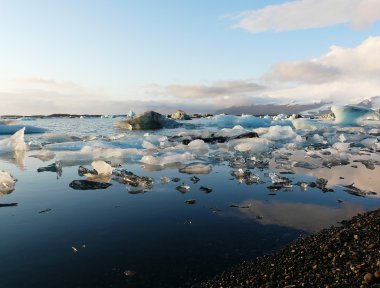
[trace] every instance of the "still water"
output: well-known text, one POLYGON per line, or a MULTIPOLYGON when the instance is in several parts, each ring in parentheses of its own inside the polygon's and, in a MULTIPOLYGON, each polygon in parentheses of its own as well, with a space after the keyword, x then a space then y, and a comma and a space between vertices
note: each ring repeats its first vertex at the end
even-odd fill
MULTIPOLYGON (((195 175, 179 173, 178 168, 184 165, 179 163, 155 169, 136 160, 124 160, 116 164, 140 176, 148 176, 155 179, 155 183, 149 191, 138 193, 129 190, 128 185, 111 180, 112 186, 102 190, 75 190, 68 186, 73 180, 86 179, 78 175, 78 165, 92 163, 72 163, 63 166, 62 176, 52 172, 37 172, 38 168, 54 163, 55 159, 44 161, 31 157, 37 150, 30 150, 19 160, 10 155, 0 157, 0 169, 9 172, 18 179, 15 190, 9 194, 0 196, 0 204, 18 203, 16 207, 0 207, 0 287, 190 287, 244 260, 249 260, 282 247, 300 236, 315 232, 362 212, 380 208, 379 165, 370 170, 360 163, 316 169, 293 168, 294 174, 283 174, 294 183, 291 187, 274 191, 266 188, 272 184, 269 173, 277 171, 274 162, 266 168, 251 168, 250 171, 260 177, 261 182, 250 185, 240 182, 232 176, 231 160, 214 162, 210 174, 199 174, 200 182, 194 183, 189 179, 195 175), (324 192, 316 187, 304 189, 295 184, 300 181, 310 183, 321 177, 326 178, 332 191, 324 192), (361 179, 360 188, 374 192, 363 197, 347 193, 343 185, 351 185, 353 179, 358 183, 361 179), (181 178, 178 182, 160 183, 161 176, 181 178), (183 182, 190 186, 190 190, 184 193, 175 188, 183 182), (201 186, 209 187, 213 191, 209 193, 200 190, 201 186), (197 201, 193 204, 186 204, 189 199, 197 201)), ((112 119, 50 119, 44 120, 28 121, 28 125, 44 127, 55 133, 67 133, 81 137, 91 134, 100 135, 112 135, 120 132, 112 129, 112 119)), ((43 143, 43 135, 26 135, 26 142, 43 143)), ((127 137, 144 137, 142 132, 129 133, 127 137)), ((162 130, 159 135, 173 135, 179 132, 162 130)), ((112 143, 113 147, 124 146, 119 143, 112 143)), ((371 157, 377 157, 375 152, 371 157)))

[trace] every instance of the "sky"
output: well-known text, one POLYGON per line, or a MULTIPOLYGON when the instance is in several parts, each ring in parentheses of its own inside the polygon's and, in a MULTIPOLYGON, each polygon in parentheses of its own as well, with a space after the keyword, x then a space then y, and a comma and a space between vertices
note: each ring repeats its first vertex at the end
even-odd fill
POLYGON ((9 114, 29 115, 58 113, 125 114, 130 110, 141 112, 149 109, 167 113, 180 108, 190 112, 212 112, 216 109, 233 105, 307 103, 332 101, 338 104, 356 103, 380 94, 380 0, 297 0, 293 1, 265 0, 138 0, 0 0, 0 115, 9 114))

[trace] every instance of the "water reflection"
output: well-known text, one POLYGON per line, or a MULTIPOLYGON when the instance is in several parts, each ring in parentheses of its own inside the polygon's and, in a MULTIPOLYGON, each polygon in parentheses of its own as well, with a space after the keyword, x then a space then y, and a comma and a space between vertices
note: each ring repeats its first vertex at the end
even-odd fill
POLYGON ((10 163, 15 164, 15 166, 19 168, 23 172, 26 168, 25 162, 26 152, 25 150, 17 150, 12 153, 0 154, 0 160, 10 163))
POLYGON ((360 163, 354 163, 359 167, 357 168, 351 167, 350 165, 344 166, 337 166, 330 168, 332 169, 324 168, 310 170, 294 167, 295 174, 296 173, 312 176, 318 178, 324 178, 328 180, 328 185, 329 187, 337 185, 349 185, 355 182, 355 186, 366 192, 372 191, 377 193, 377 197, 379 197, 380 188, 380 167, 376 165, 375 169, 371 170, 366 168, 360 163))
POLYGON ((252 204, 251 209, 238 209, 237 216, 254 220, 266 225, 276 225, 303 230, 309 232, 315 232, 333 225, 342 220, 351 218, 353 216, 365 211, 364 205, 353 203, 344 203, 339 207, 333 207, 315 204, 286 202, 274 201, 270 202, 247 200, 238 205, 242 207, 252 204))

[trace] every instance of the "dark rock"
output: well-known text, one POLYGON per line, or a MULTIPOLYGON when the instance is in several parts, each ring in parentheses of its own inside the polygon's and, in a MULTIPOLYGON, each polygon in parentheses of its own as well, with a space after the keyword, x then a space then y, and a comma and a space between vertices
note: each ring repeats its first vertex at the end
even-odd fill
POLYGON ((186 200, 185 203, 188 204, 195 204, 196 202, 196 200, 194 199, 188 199, 190 200, 186 200))
POLYGON ((122 121, 115 122, 114 125, 116 128, 130 130, 155 130, 165 128, 175 128, 180 126, 181 124, 173 120, 167 118, 163 115, 154 111, 148 111, 143 113, 122 121))
POLYGON ((210 188, 203 186, 202 185, 199 189, 204 192, 207 193, 207 194, 212 192, 213 190, 210 188))
POLYGON ((14 207, 18 206, 18 203, 2 203, 4 204, 0 203, 0 208, 5 207, 14 207))
POLYGON ((112 174, 117 181, 123 184, 127 184, 134 187, 140 187, 138 186, 149 188, 147 187, 151 187, 154 183, 154 179, 150 177, 142 176, 138 176, 131 172, 123 169, 119 170, 114 170, 112 174))
POLYGON ((57 162, 51 164, 45 167, 41 167, 37 169, 37 170, 38 173, 43 172, 47 172, 45 171, 52 172, 56 172, 59 177, 62 176, 62 166, 61 162, 57 161, 57 162))
POLYGON ((72 188, 76 190, 89 190, 106 189, 113 184, 109 183, 106 183, 93 181, 85 180, 74 180, 68 185, 72 188))

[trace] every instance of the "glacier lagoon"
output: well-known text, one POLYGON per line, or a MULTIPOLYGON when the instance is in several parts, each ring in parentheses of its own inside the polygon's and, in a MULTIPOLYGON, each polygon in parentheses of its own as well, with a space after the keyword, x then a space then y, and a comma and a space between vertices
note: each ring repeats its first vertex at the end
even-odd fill
POLYGON ((0 135, 0 169, 17 178, 14 189, 0 191, 0 256, 4 265, 0 273, 0 287, 190 287, 236 264, 279 249, 302 235, 313 233, 357 214, 380 207, 379 148, 380 121, 365 121, 363 126, 339 126, 330 120, 291 119, 281 116, 264 118, 227 116, 220 115, 214 118, 183 121, 185 127, 152 131, 119 131, 112 126, 117 119, 38 119, 31 121, 20 121, 16 124, 46 128, 45 134, 25 134, 26 149, 4 150, 10 135, 0 135), (91 171, 93 160, 107 161, 115 172, 128 170, 138 176, 154 178, 154 185, 130 185, 120 180, 116 174, 92 178, 78 172, 80 165, 91 171), (206 143, 198 138, 206 138, 212 135, 231 137, 255 131, 260 138, 235 139, 222 143, 206 143), (103 189, 73 189, 72 181, 86 179, 112 185, 103 185, 103 189))

